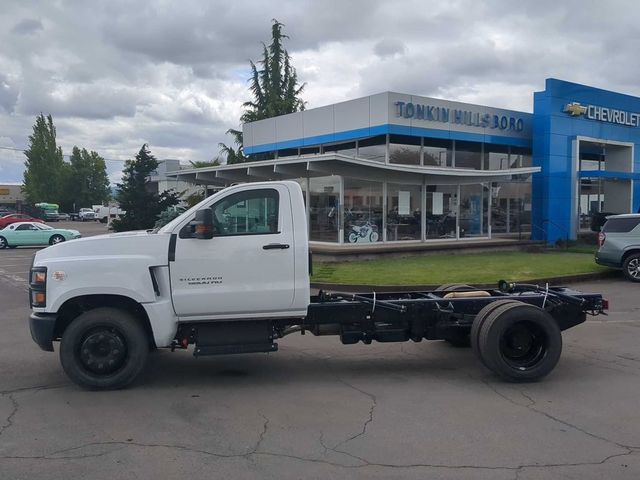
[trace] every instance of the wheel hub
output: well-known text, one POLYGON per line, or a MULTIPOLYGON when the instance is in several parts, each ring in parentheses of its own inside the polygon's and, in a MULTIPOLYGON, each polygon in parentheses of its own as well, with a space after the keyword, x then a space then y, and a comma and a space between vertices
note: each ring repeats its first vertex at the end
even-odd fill
POLYGON ((99 374, 109 374, 114 372, 122 366, 126 357, 126 345, 123 338, 118 332, 107 329, 100 329, 91 332, 85 337, 81 344, 79 351, 79 357, 84 367, 91 372, 99 374))
POLYGON ((525 369, 530 368, 537 364, 545 355, 547 346, 547 339, 543 332, 535 325, 528 322, 520 322, 507 330, 501 339, 500 346, 501 353, 504 359, 513 366, 519 369, 525 369))

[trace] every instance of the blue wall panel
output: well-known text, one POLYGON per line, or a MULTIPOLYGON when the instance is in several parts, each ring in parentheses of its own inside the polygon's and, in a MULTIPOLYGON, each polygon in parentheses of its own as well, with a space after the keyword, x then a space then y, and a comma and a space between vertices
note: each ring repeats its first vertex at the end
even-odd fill
MULTIPOLYGON (((534 93, 533 148, 533 163, 542 167, 542 173, 533 178, 532 237, 552 243, 559 239, 576 238, 575 225, 577 219, 572 219, 576 212, 577 192, 577 174, 573 177, 573 142, 578 137, 586 137, 607 141, 631 142, 635 144, 634 153, 634 172, 640 172, 640 127, 616 124, 587 118, 584 114, 572 116, 563 110, 570 103, 576 102, 583 106, 590 105, 629 112, 640 113, 640 98, 608 91, 555 79, 547 79, 544 91, 534 93)), ((640 206, 640 180, 633 180, 633 207, 636 212, 640 206)), ((607 172, 603 176, 615 176, 615 173, 607 172)), ((619 177, 630 177, 620 173, 619 177)))

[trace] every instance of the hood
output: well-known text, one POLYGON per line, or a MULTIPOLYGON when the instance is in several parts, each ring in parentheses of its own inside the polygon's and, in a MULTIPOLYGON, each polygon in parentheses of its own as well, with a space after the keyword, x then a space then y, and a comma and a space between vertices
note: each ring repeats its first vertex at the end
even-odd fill
POLYGON ((56 260, 93 257, 103 259, 109 256, 127 257, 125 256, 148 257, 152 265, 166 265, 168 261, 168 250, 170 234, 155 234, 144 231, 135 232, 124 232, 80 238, 69 242, 64 242, 48 247, 37 252, 35 258, 35 264, 50 259, 56 260))

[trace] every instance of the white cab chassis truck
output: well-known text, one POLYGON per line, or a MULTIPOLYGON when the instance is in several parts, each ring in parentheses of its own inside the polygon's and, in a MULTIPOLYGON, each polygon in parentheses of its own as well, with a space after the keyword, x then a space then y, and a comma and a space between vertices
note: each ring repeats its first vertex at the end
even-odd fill
POLYGON ((157 231, 126 232, 79 239, 43 249, 35 255, 30 273, 30 328, 33 339, 43 350, 53 351, 53 341, 59 341, 61 366, 70 378, 82 387, 93 389, 124 388, 142 372, 151 348, 189 349, 192 344, 195 356, 277 351, 277 339, 293 333, 339 336, 343 344, 432 340, 446 340, 456 345, 471 345, 482 364, 508 381, 534 381, 548 374, 559 360, 562 346, 561 331, 584 322, 587 314, 602 314, 608 305, 601 295, 580 293, 563 287, 545 288, 501 282, 497 289, 480 289, 465 285, 444 285, 433 291, 357 295, 321 292, 311 297, 309 279, 311 266, 304 199, 298 183, 287 181, 236 185, 216 193, 157 231))

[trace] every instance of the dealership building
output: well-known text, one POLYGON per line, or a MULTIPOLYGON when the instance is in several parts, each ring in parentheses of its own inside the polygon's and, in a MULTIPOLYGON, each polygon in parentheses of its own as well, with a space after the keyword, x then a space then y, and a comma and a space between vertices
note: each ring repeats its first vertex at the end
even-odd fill
POLYGON ((400 93, 387 92, 243 125, 244 151, 254 162, 169 173, 182 180, 201 185, 222 186, 242 182, 289 179, 297 181, 304 190, 311 242, 349 247, 366 244, 417 244, 503 238, 530 238, 551 243, 561 239, 574 239, 589 226, 589 216, 595 212, 627 213, 639 210, 640 195, 640 158, 636 148, 640 141, 640 98, 555 79, 547 79, 544 91, 534 93, 533 114, 400 93))

